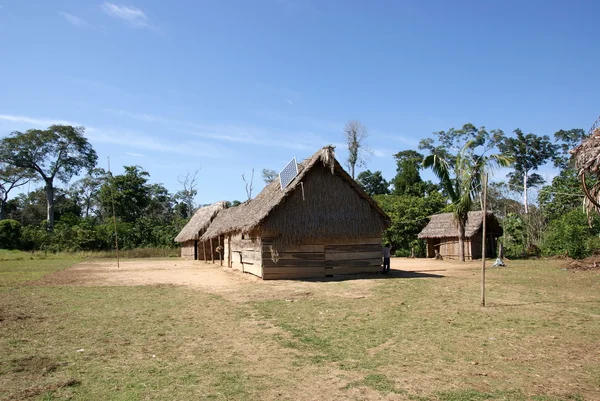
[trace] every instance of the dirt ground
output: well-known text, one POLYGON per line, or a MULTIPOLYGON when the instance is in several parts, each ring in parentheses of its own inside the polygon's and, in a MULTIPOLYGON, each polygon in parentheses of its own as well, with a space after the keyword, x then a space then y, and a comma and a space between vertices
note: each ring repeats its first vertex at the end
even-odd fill
POLYGON ((154 285, 173 285, 193 287, 209 293, 228 294, 232 297, 254 295, 258 298, 279 298, 281 294, 293 294, 314 289, 323 291, 319 283, 345 281, 350 282, 347 297, 363 297, 375 283, 374 279, 407 278, 456 276, 476 274, 481 267, 481 261, 461 263, 456 261, 425 259, 391 258, 391 270, 388 275, 374 274, 345 275, 314 279, 265 281, 251 274, 211 263, 179 259, 150 259, 122 260, 118 267, 115 260, 105 261, 88 261, 79 263, 65 270, 51 274, 35 282, 34 285, 119 286, 154 285))

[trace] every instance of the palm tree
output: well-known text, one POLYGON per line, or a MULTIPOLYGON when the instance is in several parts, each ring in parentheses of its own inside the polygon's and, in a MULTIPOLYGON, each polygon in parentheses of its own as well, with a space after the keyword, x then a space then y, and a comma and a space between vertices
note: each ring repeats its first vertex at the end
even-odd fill
POLYGON ((452 160, 447 156, 434 151, 423 159, 423 168, 431 168, 433 172, 438 178, 442 186, 447 193, 451 201, 454 219, 457 225, 459 242, 459 260, 465 262, 465 251, 464 247, 466 222, 468 217, 468 213, 472 208, 474 200, 478 197, 481 190, 481 182, 486 166, 490 169, 501 166, 508 166, 511 162, 510 158, 497 154, 485 156, 485 152, 481 155, 475 155, 474 150, 480 144, 472 139, 466 143, 457 154, 456 158, 452 160), (454 177, 450 176, 454 171, 454 177))

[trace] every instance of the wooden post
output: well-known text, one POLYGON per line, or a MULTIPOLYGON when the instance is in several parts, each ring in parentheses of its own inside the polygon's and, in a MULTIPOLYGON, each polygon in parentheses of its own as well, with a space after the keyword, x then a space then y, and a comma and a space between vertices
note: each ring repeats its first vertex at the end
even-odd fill
POLYGON ((206 245, 205 241, 202 241, 203 247, 204 258, 204 262, 208 261, 207 260, 206 255, 206 249, 205 245, 206 245))
POLYGON ((486 173, 483 177, 483 204, 482 241, 482 265, 481 288, 481 306, 485 308, 485 278, 486 244, 486 236, 487 206, 486 204, 487 200, 487 179, 488 177, 486 173))
POLYGON ((211 262, 214 263, 214 251, 212 237, 210 240, 210 250, 211 258, 211 262))
POLYGON ((220 266, 224 265, 223 264, 223 259, 224 247, 221 246, 221 235, 219 235, 218 238, 218 245, 220 248, 219 256, 220 262, 220 266))
POLYGON ((228 267, 231 268, 232 266, 232 259, 231 234, 228 234, 228 267))

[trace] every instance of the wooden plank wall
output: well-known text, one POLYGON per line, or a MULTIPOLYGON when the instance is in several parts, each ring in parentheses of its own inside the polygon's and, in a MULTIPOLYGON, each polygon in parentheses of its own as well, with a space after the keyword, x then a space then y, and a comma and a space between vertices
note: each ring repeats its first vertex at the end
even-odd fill
POLYGON ((326 275, 352 274, 382 271, 382 251, 381 238, 367 238, 365 239, 340 241, 335 243, 329 243, 325 245, 325 255, 326 275))
POLYGON ((263 279, 293 279, 317 277, 323 277, 327 275, 350 274, 381 271, 382 266, 382 253, 381 238, 375 238, 344 240, 323 240, 316 244, 305 244, 289 248, 279 252, 278 257, 274 259, 271 254, 270 247, 272 239, 263 238, 262 250, 263 274, 263 279))
MULTIPOLYGON (((441 254, 443 258, 448 259, 458 259, 460 254, 458 238, 456 236, 451 238, 443 238, 439 248, 441 254)), ((472 260, 472 246, 471 241, 468 237, 465 241, 465 259, 472 260)), ((479 247, 481 247, 481 243, 479 241, 479 247)), ((479 254, 481 254, 481 250, 479 250, 479 254)))
MULTIPOLYGON (((209 262, 211 261, 211 242, 206 240, 204 244, 200 241, 198 241, 198 260, 204 261, 204 249, 206 249, 206 261, 209 262), (203 246, 205 247, 203 250, 203 246)), ((215 252, 219 244, 218 238, 213 238, 212 243, 212 250, 213 256, 215 263, 219 263, 219 253, 215 252)), ((192 249, 192 260, 193 258, 193 247, 192 249)), ((223 243, 223 238, 221 238, 221 243, 223 243)))
POLYGON ((321 244, 309 244, 290 247, 283 251, 279 251, 274 259, 272 255, 270 246, 273 240, 263 239, 262 247, 263 279, 293 279, 325 276, 325 245, 321 244))
POLYGON ((227 255, 231 254, 231 263, 228 265, 229 260, 225 259, 224 265, 246 272, 262 277, 261 243, 260 238, 242 238, 241 234, 231 235, 231 252, 229 252, 229 240, 224 241, 226 245, 224 256, 227 258, 227 255))
POLYGON ((187 241, 181 244, 181 257, 184 259, 190 260, 194 260, 194 240, 190 240, 192 241, 187 241))

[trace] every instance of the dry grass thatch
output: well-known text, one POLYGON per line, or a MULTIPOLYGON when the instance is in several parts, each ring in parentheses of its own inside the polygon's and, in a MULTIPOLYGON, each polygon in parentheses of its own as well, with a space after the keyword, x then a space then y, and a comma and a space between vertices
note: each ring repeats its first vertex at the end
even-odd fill
POLYGON ((582 141, 583 142, 571 151, 571 152, 575 158, 576 166, 579 169, 580 173, 591 174, 591 175, 600 176, 600 127, 595 129, 589 137, 582 141))
POLYGON ((600 127, 593 130, 592 134, 579 145, 571 151, 574 157, 582 182, 586 196, 584 199, 584 205, 589 214, 591 211, 600 212, 600 127), (586 185, 585 179, 586 175, 591 176, 596 178, 596 183, 589 188, 586 185))
MULTIPOLYGON (((452 213, 443 213, 431 216, 431 220, 423 230, 418 234, 418 238, 437 238, 458 237, 457 224, 452 213)), ((465 237, 470 238, 478 232, 482 225, 482 211, 472 211, 468 213, 468 218, 465 229, 465 237)), ((493 213, 489 212, 487 214, 488 218, 487 222, 486 231, 490 233, 494 233, 500 236, 503 231, 497 219, 493 213)))
POLYGON ((175 237, 174 241, 180 243, 198 239, 206 230, 217 215, 227 207, 225 201, 221 201, 198 209, 187 224, 183 228, 179 234, 175 237))
POLYGON ((333 147, 326 146, 297 166, 300 174, 282 191, 278 180, 271 182, 253 199, 243 204, 226 210, 219 214, 200 240, 207 240, 226 233, 247 233, 259 227, 263 236, 273 238, 277 247, 299 244, 309 239, 322 238, 358 238, 366 236, 380 236, 382 230, 389 226, 390 219, 344 170, 334 157, 333 147))

